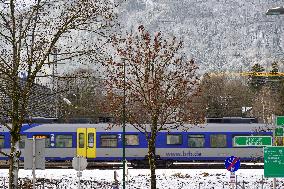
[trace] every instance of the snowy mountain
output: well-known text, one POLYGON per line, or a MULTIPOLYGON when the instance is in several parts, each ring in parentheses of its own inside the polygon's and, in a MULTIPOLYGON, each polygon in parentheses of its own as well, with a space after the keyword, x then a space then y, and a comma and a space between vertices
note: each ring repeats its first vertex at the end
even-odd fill
MULTIPOLYGON (((202 72, 225 70, 234 71, 249 70, 253 64, 258 63, 262 64, 265 68, 270 69, 271 63, 275 61, 281 61, 280 66, 284 72, 284 15, 275 16, 270 16, 264 15, 267 9, 279 6, 284 6, 284 0, 112 0, 121 4, 118 8, 118 18, 123 30, 127 31, 136 29, 142 24, 152 33, 160 31, 165 35, 178 37, 185 41, 184 55, 196 60, 202 72)), ((71 36, 76 36, 70 46, 74 43, 97 42, 97 37, 89 33, 77 32, 73 32, 71 36)), ((78 67, 78 62, 75 58, 70 64, 62 66, 61 72, 70 70, 74 68, 78 67)), ((66 44, 63 38, 58 47, 60 48, 66 44)), ((96 69, 100 69, 100 66, 95 65, 96 69)), ((33 2, 31 1, 22 1, 25 2, 33 2)))
POLYGON ((151 32, 162 31, 163 34, 170 35, 174 35, 184 40, 185 44, 184 53, 190 58, 194 58, 199 65, 202 71, 210 71, 223 70, 234 71, 249 70, 254 63, 260 63, 265 67, 269 67, 273 61, 283 61, 284 57, 284 15, 276 16, 269 16, 265 15, 266 10, 270 8, 284 5, 284 0, 185 0, 134 0, 122 1, 120 8, 119 19, 125 30, 131 30, 135 29, 142 24, 151 32))

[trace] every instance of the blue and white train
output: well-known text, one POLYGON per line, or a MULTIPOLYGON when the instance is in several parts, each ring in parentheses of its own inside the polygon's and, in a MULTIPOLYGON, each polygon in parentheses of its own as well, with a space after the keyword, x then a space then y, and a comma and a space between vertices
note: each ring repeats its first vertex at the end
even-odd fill
MULTIPOLYGON (((234 137, 239 136, 272 136, 271 126, 265 124, 253 123, 209 123, 198 125, 186 125, 181 129, 162 131, 158 133, 156 144, 156 157, 161 160, 168 162, 184 161, 188 162, 197 161, 222 161, 229 156, 235 156, 240 157, 243 161, 262 160, 263 156, 263 148, 250 146, 244 147, 235 147, 233 141, 234 137)), ((62 161, 69 160, 78 155, 86 157, 90 161, 121 161, 123 144, 122 137, 122 128, 117 126, 110 128, 108 124, 104 123, 100 124, 70 124, 50 123, 38 124, 26 124, 22 126, 20 147, 23 154, 25 138, 45 138, 45 144, 46 160, 53 161, 62 161)), ((147 142, 144 134, 138 131, 130 125, 126 125, 126 160, 137 163, 146 159, 148 153, 147 142)), ((7 129, 2 126, 0 129, 0 149, 4 152, 9 153, 10 143, 10 135, 7 129)), ((0 154, 0 161, 7 158, 0 154)))

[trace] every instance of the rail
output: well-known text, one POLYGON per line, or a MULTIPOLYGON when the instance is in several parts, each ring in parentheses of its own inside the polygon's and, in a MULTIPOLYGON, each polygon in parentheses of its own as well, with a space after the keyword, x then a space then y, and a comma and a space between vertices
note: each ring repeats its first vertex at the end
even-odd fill
MULTIPOLYGON (((225 169, 224 164, 223 162, 174 162, 170 166, 166 166, 162 165, 156 167, 159 169, 211 169, 225 169)), ((123 166, 122 162, 88 162, 88 166, 87 169, 121 169, 124 167, 123 166)), ((67 161, 69 162, 46 162, 46 169, 73 169, 72 166, 72 162, 67 161)), ((241 168, 244 169, 261 169, 265 168, 263 163, 243 162, 242 164, 241 162, 241 168)), ((149 166, 143 164, 139 166, 134 166, 130 163, 128 161, 128 168, 133 169, 149 169, 149 166)), ((6 164, 1 164, 0 169, 8 169, 10 165, 6 164)), ((24 169, 24 165, 22 161, 20 164, 20 169, 24 169)))

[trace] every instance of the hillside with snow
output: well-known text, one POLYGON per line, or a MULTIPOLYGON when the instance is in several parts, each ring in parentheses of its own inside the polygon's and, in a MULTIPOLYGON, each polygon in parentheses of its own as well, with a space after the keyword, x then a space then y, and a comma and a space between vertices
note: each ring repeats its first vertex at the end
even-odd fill
MULTIPOLYGON (((269 70, 272 62, 276 61, 280 63, 281 71, 284 71, 284 15, 267 16, 265 13, 267 9, 279 6, 284 6, 284 0, 110 0, 118 3, 119 5, 115 10, 118 16, 118 22, 121 28, 115 27, 111 30, 115 33, 123 33, 137 30, 138 26, 143 24, 147 30, 154 34, 155 32, 160 31, 167 37, 176 36, 184 41, 184 46, 183 55, 194 59, 199 66, 201 73, 221 70, 228 71, 246 71, 250 69, 254 63, 259 63, 269 70)), ((105 40, 98 40, 98 35, 90 32, 73 31, 71 35, 73 36, 73 41, 67 43, 65 38, 60 41, 58 48, 66 48, 66 42, 71 48, 77 44, 82 44, 94 42, 98 49, 104 44, 105 40)), ((78 67, 92 68, 101 72, 101 66, 95 58, 88 60, 83 60, 84 64, 78 64, 79 60, 75 58, 69 61, 64 65, 60 65, 59 73, 67 72, 78 67)), ((113 51, 108 49, 106 52, 113 51)), ((103 55, 102 52, 97 54, 103 55)))
POLYGON ((233 71, 248 70, 254 63, 260 63, 265 67, 269 67, 273 61, 284 61, 284 15, 276 16, 269 16, 265 15, 266 10, 270 8, 284 5, 284 0, 180 0, 119 0, 123 3, 119 8, 119 19, 122 25, 123 29, 128 31, 136 29, 139 25, 143 24, 149 31, 154 32, 161 31, 166 35, 174 35, 184 40, 185 44, 184 53, 188 58, 194 58, 199 65, 202 71, 209 71, 224 70, 233 71))

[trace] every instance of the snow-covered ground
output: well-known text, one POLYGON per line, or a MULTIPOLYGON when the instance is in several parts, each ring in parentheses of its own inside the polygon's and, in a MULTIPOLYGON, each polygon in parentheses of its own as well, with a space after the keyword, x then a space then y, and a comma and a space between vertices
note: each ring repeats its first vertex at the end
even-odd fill
MULTIPOLYGON (((157 175, 157 185, 159 189, 199 189, 197 188, 206 189, 216 189, 229 188, 228 182, 230 174, 227 170, 223 169, 159 169, 156 171, 157 175)), ((38 188, 70 189, 77 189, 77 175, 75 170, 69 169, 50 169, 46 170, 37 170, 36 173, 37 178, 40 178, 38 184, 38 188)), ((111 189, 114 179, 114 170, 85 170, 82 174, 82 188, 86 189, 94 188, 111 189)), ((262 189, 261 182, 263 173, 263 169, 241 169, 236 172, 237 180, 241 185, 237 187, 240 189, 244 186, 247 189, 262 189)), ((150 188, 149 177, 151 171, 144 169, 129 169, 129 177, 126 189, 145 189, 150 188)), ((20 170, 21 188, 29 188, 30 183, 29 179, 32 179, 32 171, 20 170)), ((4 186, 3 182, 5 177, 6 184, 5 182, 6 188, 8 183, 8 170, 0 169, 0 189, 4 186)), ((264 189, 271 188, 273 179, 271 178, 264 178, 264 189)), ((277 189, 284 189, 284 178, 277 178, 277 189)), ((119 182, 122 180, 122 170, 117 170, 119 182)))

